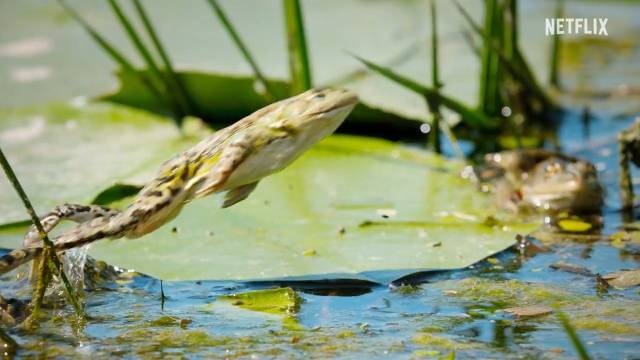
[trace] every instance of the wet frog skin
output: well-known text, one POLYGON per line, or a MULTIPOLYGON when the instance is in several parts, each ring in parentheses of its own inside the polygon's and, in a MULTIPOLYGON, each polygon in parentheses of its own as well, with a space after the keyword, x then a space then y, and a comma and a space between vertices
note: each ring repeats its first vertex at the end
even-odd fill
MULTIPOLYGON (((104 238, 136 238, 153 231, 177 216, 186 203, 216 193, 225 193, 223 207, 231 206, 247 198, 262 178, 282 170, 318 141, 334 132, 349 114, 358 101, 354 94, 346 90, 326 88, 310 90, 294 97, 277 102, 259 110, 230 126, 220 130, 162 165, 156 177, 143 188, 129 206, 121 211, 100 206, 67 204, 59 206, 41 219, 45 232, 51 231, 62 219, 78 222, 77 226, 53 239, 57 251, 67 250, 104 238)), ((36 257, 42 250, 38 231, 32 226, 25 238, 23 247, 0 258, 0 275, 36 257)))
POLYGON ((575 213, 591 213, 599 211, 603 203, 603 190, 597 179, 597 172, 594 166, 589 162, 559 153, 540 149, 530 149, 499 152, 486 155, 484 164, 475 168, 479 182, 489 184, 488 189, 494 193, 498 206, 508 208, 518 212, 539 211, 554 213, 564 211, 575 213))

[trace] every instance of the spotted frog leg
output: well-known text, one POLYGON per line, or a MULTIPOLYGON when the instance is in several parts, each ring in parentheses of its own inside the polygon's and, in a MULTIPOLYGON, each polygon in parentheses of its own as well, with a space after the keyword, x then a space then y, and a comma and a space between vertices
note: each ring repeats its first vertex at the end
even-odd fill
MULTIPOLYGON (((247 148, 239 152, 240 146, 231 145, 224 149, 222 156, 214 155, 218 160, 212 170, 201 171, 205 163, 201 155, 183 154, 165 164, 156 178, 143 188, 131 204, 123 211, 92 205, 88 206, 78 205, 61 205, 42 218, 44 230, 49 232, 63 219, 79 222, 77 226, 63 233, 53 240, 57 252, 75 248, 105 238, 115 239, 124 237, 136 238, 151 232, 177 216, 185 204, 194 199, 219 190, 244 158, 251 151, 247 148)), ((24 238, 25 248, 15 250, 0 258, 0 273, 5 273, 38 256, 42 251, 38 232, 33 225, 24 238)), ((240 194, 224 202, 226 207, 247 197, 252 187, 239 187, 240 194)))
MULTIPOLYGON (((120 213, 119 210, 114 209, 98 205, 63 204, 56 207, 50 212, 41 218, 40 221, 46 233, 48 233, 63 220, 67 220, 79 223, 83 223, 101 217, 109 218, 120 213)), ((31 225, 24 239, 23 244, 24 247, 33 247, 39 244, 41 241, 39 233, 35 225, 31 225)))

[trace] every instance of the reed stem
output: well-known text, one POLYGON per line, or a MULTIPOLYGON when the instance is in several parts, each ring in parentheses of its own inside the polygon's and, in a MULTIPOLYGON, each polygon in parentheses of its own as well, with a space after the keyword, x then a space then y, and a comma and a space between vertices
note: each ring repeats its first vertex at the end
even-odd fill
MULTIPOLYGON (((559 71, 559 64, 561 53, 561 37, 557 33, 553 35, 552 41, 552 45, 549 70, 550 68, 549 79, 549 84, 557 88, 560 88, 559 71)), ((557 18, 564 18, 564 0, 556 0, 555 17, 557 18)))
MULTIPOLYGON (((439 95, 439 91, 442 86, 439 79, 438 54, 437 20, 435 0, 431 0, 430 3, 431 27, 432 63, 432 86, 437 95, 439 95)), ((437 96, 430 98, 426 98, 428 106, 433 117, 432 130, 430 134, 430 142, 432 145, 433 151, 439 154, 441 153, 441 144, 440 133, 441 129, 440 122, 442 118, 440 107, 439 96, 437 96)))
POLYGON ((171 83, 167 81, 160 71, 157 65, 153 59, 149 51, 144 44, 131 23, 115 0, 107 0, 110 6, 126 33, 141 57, 143 58, 150 73, 157 83, 162 84, 163 88, 162 95, 163 93, 169 102, 176 116, 176 122, 180 124, 180 119, 186 115, 185 104, 181 103, 179 99, 175 97, 175 91, 173 91, 171 83))
POLYGON ((126 72, 130 74, 135 78, 139 80, 160 103, 163 101, 163 97, 159 89, 143 74, 135 69, 130 61, 126 59, 124 55, 120 52, 104 38, 94 29, 72 8, 63 0, 57 0, 60 6, 77 22, 81 25, 81 26, 100 47, 126 72))
POLYGON ((274 89, 263 74, 254 58, 230 21, 223 9, 216 0, 208 0, 216 15, 227 31, 247 62, 248 62, 253 71, 255 76, 262 84, 267 94, 271 99, 269 100, 274 100, 278 98, 276 91, 274 89))
MULTIPOLYGON (((63 282, 66 293, 77 314, 80 318, 84 318, 84 314, 79 302, 77 296, 66 275, 60 259, 56 255, 54 245, 48 237, 30 201, 7 159, 0 148, 0 163, 8 179, 21 199, 27 211, 38 231, 43 244, 43 255, 47 254, 47 249, 49 249, 49 259, 54 266, 58 274, 63 282)), ((42 262, 44 263, 48 260, 42 256, 42 262)))
POLYGON ((560 321, 572 344, 578 355, 581 360, 589 360, 591 359, 578 335, 566 316, 563 312, 556 310, 556 316, 560 321))
POLYGON ((187 113, 193 115, 197 114, 197 105, 188 91, 182 80, 174 70, 172 63, 159 38, 144 8, 139 0, 133 0, 133 3, 138 15, 141 20, 146 31, 162 61, 167 73, 168 79, 173 89, 177 90, 177 94, 180 98, 180 103, 184 106, 187 113))
POLYGON ((303 22, 301 6, 298 0, 283 0, 285 16, 285 22, 287 33, 287 38, 289 57, 289 63, 293 95, 307 90, 312 87, 312 82, 311 73, 307 49, 307 44, 303 22))

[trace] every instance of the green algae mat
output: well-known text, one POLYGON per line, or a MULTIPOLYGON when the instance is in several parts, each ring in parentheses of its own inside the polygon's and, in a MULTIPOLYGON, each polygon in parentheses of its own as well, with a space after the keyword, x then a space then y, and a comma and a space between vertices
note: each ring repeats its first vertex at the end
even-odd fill
MULTIPOLYGON (((248 199, 228 209, 220 209, 220 196, 202 199, 188 205, 177 219, 141 239, 102 241, 92 245, 90 254, 113 265, 136 270, 164 280, 271 280, 357 279, 384 283, 419 271, 463 268, 512 246, 516 234, 527 234, 533 227, 529 224, 513 223, 492 208, 489 198, 460 176, 464 163, 445 159, 423 150, 371 138, 334 135, 315 146, 287 169, 263 180, 248 199), (485 221, 489 216, 498 217, 497 221, 485 221)), ((111 183, 143 184, 163 160, 197 140, 183 138, 162 118, 121 106, 94 104, 81 106, 64 105, 5 113, 0 135, 29 133, 28 141, 12 136, 6 150, 39 210, 64 202, 86 202, 111 183), (42 125, 28 125, 28 119, 41 119, 42 125), (41 130, 23 130, 25 124, 41 130)), ((0 223, 19 221, 22 208, 7 182, 3 179, 0 223)), ((4 231, 0 245, 14 247, 20 244, 20 232, 4 231)))

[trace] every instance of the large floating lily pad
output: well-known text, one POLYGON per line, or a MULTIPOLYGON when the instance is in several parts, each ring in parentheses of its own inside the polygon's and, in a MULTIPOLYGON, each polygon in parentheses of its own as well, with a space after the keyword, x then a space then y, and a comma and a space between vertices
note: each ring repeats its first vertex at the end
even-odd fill
POLYGON ((188 205, 177 219, 152 234, 136 240, 103 241, 91 248, 93 255, 112 264, 137 270, 160 278, 175 280, 208 279, 256 280, 279 279, 357 279, 385 282, 424 269, 452 269, 468 266, 513 244, 515 234, 529 231, 529 226, 490 227, 483 224, 486 216, 492 214, 489 199, 477 192, 474 186, 459 177, 463 163, 444 160, 437 156, 384 141, 345 136, 333 136, 314 147, 293 165, 282 172, 263 180, 249 199, 227 209, 219 209, 216 199, 203 199, 188 205))
MULTIPOLYGON (((103 104, 80 106, 57 104, 34 108, 15 110, 0 110, 0 144, 36 209, 41 215, 56 205, 66 202, 88 203, 101 191, 118 181, 141 182, 147 181, 160 163, 192 142, 181 138, 177 129, 169 120, 126 107, 103 104)), ((24 206, 3 174, 0 178, 0 225, 28 218, 24 206)))
MULTIPOLYGON (((529 226, 488 226, 483 223, 488 215, 495 215, 488 198, 459 176, 463 163, 445 159, 424 151, 380 140, 346 136, 332 136, 314 147, 291 166, 280 173, 264 179, 250 198, 228 209, 219 209, 219 199, 207 198, 189 204, 178 218, 155 232, 137 240, 100 241, 90 250, 94 256, 111 264, 140 271, 167 280, 215 279, 246 280, 293 279, 357 279, 384 282, 418 271, 430 269, 453 269, 468 266, 513 244, 515 234, 529 231, 529 226)), ((63 202, 87 202, 115 182, 141 184, 148 180, 158 166, 194 140, 179 139, 172 125, 146 113, 121 107, 98 104, 81 107, 56 105, 42 110, 25 110, 3 113, 2 132, 3 145, 28 193, 41 212, 63 202)), ((2 180, 2 223, 25 219, 23 208, 7 182, 2 180)), ((20 246, 21 231, 4 230, 1 241, 3 246, 20 246)))

